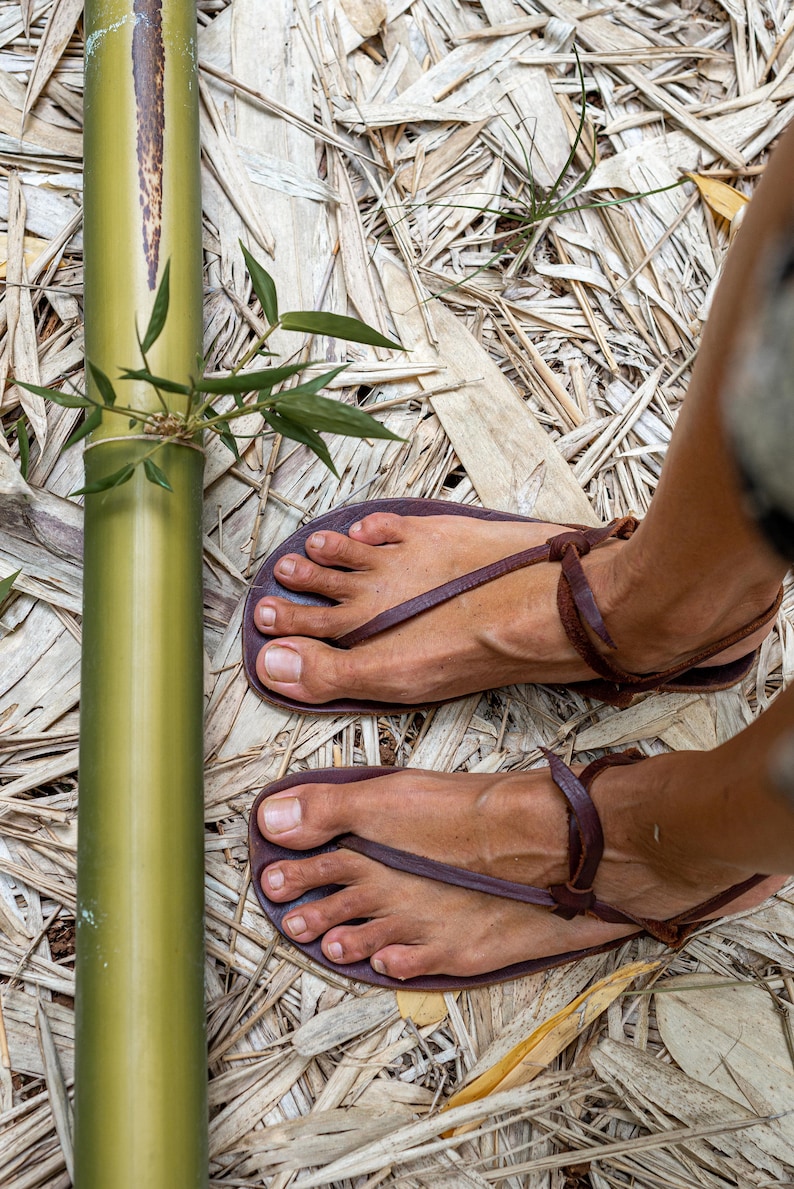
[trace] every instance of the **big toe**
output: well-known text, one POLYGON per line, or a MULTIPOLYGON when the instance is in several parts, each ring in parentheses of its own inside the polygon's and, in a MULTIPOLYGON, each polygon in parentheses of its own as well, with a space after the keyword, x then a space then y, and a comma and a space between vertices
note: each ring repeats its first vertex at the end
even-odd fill
POLYGON ((274 692, 297 702, 319 705, 352 695, 366 699, 377 695, 360 662, 361 655, 345 649, 335 648, 318 640, 286 637, 264 646, 258 654, 256 666, 257 674, 263 685, 274 692))
MULTIPOLYGON (((345 808, 345 798, 340 793, 344 786, 310 782, 312 773, 305 773, 305 783, 296 783, 264 797, 257 810, 257 825, 262 835, 270 841, 286 848, 307 850, 322 845, 338 835, 349 832, 352 824, 345 808)), ((267 888, 263 882, 264 892, 276 891, 278 899, 296 898, 308 888, 352 880, 355 872, 347 853, 333 851, 328 855, 315 856, 300 862, 274 863, 267 868, 267 888)))

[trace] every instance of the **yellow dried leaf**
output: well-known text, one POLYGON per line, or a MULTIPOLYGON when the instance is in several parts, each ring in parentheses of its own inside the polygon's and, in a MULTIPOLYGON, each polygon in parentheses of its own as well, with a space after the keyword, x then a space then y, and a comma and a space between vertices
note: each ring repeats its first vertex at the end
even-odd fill
MULTIPOLYGON (((448 1012, 444 994, 439 992, 402 991, 398 990, 396 994, 398 1008, 403 1019, 410 1018, 416 1026, 420 1027, 441 1022, 447 1016, 448 1012)), ((456 998, 460 992, 453 992, 456 998)))
POLYGON ((613 1002, 636 977, 650 973, 660 966, 658 961, 638 961, 622 967, 596 983, 532 1032, 493 1066, 455 1094, 445 1106, 445 1110, 481 1099, 494 1092, 513 1088, 531 1081, 613 1002))
MULTIPOLYGON (((24 256, 26 268, 29 268, 45 248, 49 246, 48 241, 32 236, 24 236, 24 256)), ((8 237, 6 233, 0 233, 0 279, 4 279, 6 275, 8 248, 8 237)))
POLYGON ((684 176, 689 177, 697 186, 704 199, 715 213, 730 221, 742 210, 749 200, 746 196, 734 188, 717 179, 695 173, 688 173, 684 176))

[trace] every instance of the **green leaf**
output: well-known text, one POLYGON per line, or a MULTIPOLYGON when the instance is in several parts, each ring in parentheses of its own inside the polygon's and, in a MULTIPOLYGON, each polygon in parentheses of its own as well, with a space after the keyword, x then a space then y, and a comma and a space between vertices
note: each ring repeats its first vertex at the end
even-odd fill
POLYGON ((100 369, 95 365, 89 361, 88 365, 92 376, 105 405, 112 408, 115 403, 116 395, 109 377, 100 369))
POLYGON ((20 469, 23 479, 27 479, 29 460, 29 440, 26 423, 24 417, 20 417, 15 424, 15 426, 20 457, 20 469))
MULTIPOLYGON (((240 457, 236 440, 230 429, 228 422, 224 420, 218 422, 210 428, 217 433, 223 443, 232 453, 238 461, 240 457)), ((218 415, 213 409, 208 409, 204 411, 204 420, 209 420, 218 415)))
POLYGON ((299 331, 315 334, 322 334, 345 340, 400 350, 405 350, 401 345, 386 338, 373 328, 354 318, 318 311, 295 311, 283 314, 281 318, 281 327, 286 330, 299 331))
POLYGON ((350 365, 345 363, 327 372, 317 376, 273 398, 274 402, 279 402, 297 394, 314 394, 322 390, 338 375, 350 365))
POLYGON ((75 429, 65 443, 63 449, 67 449, 72 445, 84 438, 100 425, 102 420, 102 413, 100 408, 95 408, 91 413, 87 415, 83 423, 75 429))
POLYGON ((151 482, 169 491, 174 491, 164 472, 150 459, 148 458, 143 460, 144 471, 147 479, 151 482))
POLYGON ((216 428, 221 441, 231 452, 238 461, 240 456, 235 436, 232 433, 227 422, 219 422, 216 428))
POLYGON ((261 305, 267 321, 271 326, 278 321, 278 307, 276 286, 270 274, 261 266, 240 241, 240 246, 242 250, 255 293, 261 305))
POLYGON ((286 438, 297 441, 309 447, 324 463, 338 479, 338 473, 334 465, 327 447, 321 437, 313 430, 293 421, 289 418, 271 410, 265 416, 272 428, 286 438))
POLYGON ((189 395, 191 391, 190 386, 182 384, 154 375, 145 369, 129 369, 125 368, 122 372, 120 379, 126 381, 130 380, 146 382, 157 388, 167 392, 189 395))
POLYGON ((135 468, 135 464, 128 464, 115 472, 70 493, 72 496, 98 493, 117 487, 127 482, 133 475, 135 468))
POLYGON ((72 407, 85 408, 93 406, 96 402, 86 397, 34 385, 16 380, 17 386, 50 400, 64 407, 72 407))
POLYGON ((2 607, 13 587, 14 582, 21 572, 21 569, 18 570, 0 581, 0 609, 2 607))
MULTIPOLYGON (((337 433, 345 436, 378 438, 396 440, 403 440, 363 410, 332 399, 314 394, 305 394, 295 389, 276 405, 278 413, 314 430, 337 433)), ((269 421, 271 415, 265 414, 269 421)))
POLYGON ((195 384, 196 391, 221 395, 250 392, 265 389, 271 390, 276 384, 310 367, 311 363, 298 363, 246 373, 240 373, 217 379, 200 378, 195 384))
POLYGON ((163 330, 168 312, 170 293, 170 259, 165 266, 145 335, 141 343, 141 351, 145 354, 157 340, 163 330))

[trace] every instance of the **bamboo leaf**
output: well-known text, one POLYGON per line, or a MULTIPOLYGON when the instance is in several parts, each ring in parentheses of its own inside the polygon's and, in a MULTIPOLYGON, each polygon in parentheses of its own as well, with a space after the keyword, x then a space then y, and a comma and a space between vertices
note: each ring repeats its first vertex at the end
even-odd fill
POLYGON ((92 377, 106 406, 111 407, 115 404, 116 395, 109 377, 100 369, 95 365, 89 361, 88 364, 92 377))
POLYGON ((327 372, 313 378, 278 396, 276 400, 280 402, 297 394, 301 395, 306 394, 312 395, 318 393, 329 384, 332 380, 349 366, 348 364, 343 364, 327 372))
POLYGON ((282 329, 315 334, 323 334, 349 341, 390 348, 403 351, 402 345, 386 338, 373 328, 355 318, 318 311, 294 311, 283 314, 280 321, 282 329))
POLYGON ((733 220, 739 211, 748 203, 749 199, 739 191, 718 179, 690 172, 684 175, 695 183, 703 198, 711 209, 716 213, 729 221, 733 220))
POLYGON ((21 572, 21 569, 18 570, 0 581, 0 610, 12 590, 15 581, 21 572))
POLYGON ((96 402, 86 397, 30 384, 16 379, 17 386, 50 400, 63 407, 71 407, 86 408, 96 404, 96 402))
POLYGON ((101 408, 95 408, 91 413, 87 415, 84 421, 70 436, 65 443, 63 449, 67 449, 89 434, 101 424, 102 418, 101 408))
POLYGON ((195 384, 195 391, 223 395, 273 389, 276 384, 306 369, 311 363, 307 362, 266 369, 254 372, 236 374, 220 378, 208 379, 202 376, 195 384))
POLYGON ((338 474, 327 447, 321 437, 312 429, 294 421, 290 418, 270 410, 264 416, 275 431, 292 440, 297 441, 309 447, 324 463, 333 474, 338 478, 338 474))
POLYGON ((17 440, 20 457, 20 471, 23 479, 27 479, 29 460, 29 438, 26 423, 24 417, 20 417, 15 424, 15 428, 17 433, 17 440))
MULTIPOLYGON (((333 432, 347 436, 402 440, 399 436, 384 426, 363 410, 336 400, 310 393, 303 393, 296 389, 281 398, 276 407, 278 413, 299 424, 317 431, 333 432)), ((271 414, 265 414, 269 421, 271 414)))
POLYGON ((126 381, 130 380, 148 383, 154 387, 166 392, 189 395, 191 391, 190 386, 178 383, 152 374, 146 369, 129 369, 125 368, 122 372, 120 379, 126 381))
POLYGON ((144 471, 147 479, 151 482, 169 491, 174 491, 164 472, 149 458, 143 460, 144 471))
POLYGON ((271 326, 278 321, 278 307, 276 286, 270 274, 261 266, 240 241, 240 246, 242 250, 255 293, 261 305, 267 321, 271 326))
POLYGON ((170 258, 165 266, 145 335, 141 343, 141 351, 145 354, 157 340, 163 330, 167 316, 170 297, 170 258))
POLYGON ((484 1098, 498 1090, 504 1090, 525 1084, 535 1077, 601 1014, 605 1011, 611 1002, 624 992, 634 979, 657 970, 661 963, 651 960, 634 962, 618 969, 594 984, 544 1023, 536 1028, 493 1066, 452 1096, 443 1109, 448 1109, 484 1098))
POLYGON ((127 464, 117 471, 70 493, 72 496, 99 493, 120 486, 128 481, 133 475, 135 468, 134 464, 127 464))
POLYGON ((238 461, 240 457, 235 436, 231 431, 227 421, 218 423, 217 431, 221 441, 231 452, 238 461))

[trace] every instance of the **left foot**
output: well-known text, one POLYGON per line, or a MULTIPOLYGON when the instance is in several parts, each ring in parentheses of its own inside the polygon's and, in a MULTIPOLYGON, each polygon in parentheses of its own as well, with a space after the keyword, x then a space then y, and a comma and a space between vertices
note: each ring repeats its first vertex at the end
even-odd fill
MULTIPOLYGON (((391 869, 350 850, 273 863, 262 874, 262 890, 270 900, 286 904, 314 888, 339 885, 332 895, 296 907, 283 921, 293 940, 305 944, 322 936, 322 951, 332 962, 344 964, 368 959, 375 970, 401 980, 435 973, 461 977, 485 974, 514 963, 598 945, 638 932, 634 925, 609 924, 585 915, 567 921, 545 909, 456 887, 391 869)), ((547 768, 536 771, 495 776, 438 774, 406 770, 347 784, 301 784, 274 794, 262 802, 256 822, 269 842, 291 849, 308 851, 346 832, 462 868, 544 888, 567 881, 567 810, 547 768)), ((606 848, 593 885, 598 899, 636 916, 665 920, 685 912, 754 873, 700 857, 691 863, 659 844, 654 810, 671 777, 690 781, 682 753, 601 772, 590 790, 603 824, 606 848)), ((759 904, 783 882, 773 877, 747 892, 722 911, 731 913, 759 904)))
MULTIPOLYGON (((572 531, 567 526, 527 521, 490 521, 456 515, 408 516, 376 511, 352 526, 347 535, 324 529, 309 536, 305 555, 287 554, 275 564, 275 576, 286 589, 323 595, 335 605, 311 606, 271 595, 259 601, 253 620, 263 636, 278 637, 261 648, 255 666, 260 683, 280 696, 317 706, 344 697, 417 706, 477 691, 522 682, 571 683, 591 680, 596 676, 572 646, 561 623, 557 603, 560 563, 542 562, 506 575, 458 596, 350 648, 337 648, 325 642, 345 635, 391 607, 478 568, 572 531)), ((737 573, 732 589, 721 576, 710 588, 670 597, 672 613, 662 616, 655 611, 659 582, 648 583, 629 560, 643 526, 631 540, 607 540, 582 557, 581 564, 603 619, 619 648, 611 651, 592 634, 592 644, 629 673, 650 673, 670 667, 746 625, 772 605, 778 589, 746 591, 744 575, 737 573)), ((711 660, 710 664, 726 663, 752 652, 771 628, 767 626, 711 660)))

